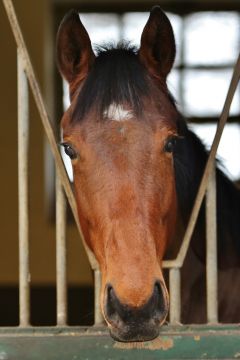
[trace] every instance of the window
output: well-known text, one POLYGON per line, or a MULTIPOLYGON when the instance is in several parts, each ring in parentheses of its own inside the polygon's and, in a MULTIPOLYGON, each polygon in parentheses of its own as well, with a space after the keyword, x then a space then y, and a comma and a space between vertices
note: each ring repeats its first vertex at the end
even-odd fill
MULTIPOLYGON (((192 128, 209 148, 216 130, 216 122, 220 115, 227 92, 231 77, 233 67, 237 58, 240 44, 240 16, 238 12, 230 11, 217 11, 213 12, 205 11, 182 16, 176 14, 168 13, 175 34, 177 49, 177 55, 174 67, 168 78, 168 87, 176 99, 181 112, 189 119, 192 128)), ((115 13, 87 13, 81 14, 81 19, 89 33, 93 46, 109 42, 116 43, 122 39, 130 41, 134 44, 139 45, 142 30, 150 13, 142 12, 128 12, 120 15, 115 13)), ((236 154, 240 154, 240 128, 237 122, 240 111, 240 91, 239 85, 232 104, 230 114, 231 120, 236 122, 227 125, 218 152, 218 156, 226 169, 229 176, 234 180, 240 179, 240 158, 236 154), (231 149, 234 142, 234 151, 231 149)), ((72 179, 71 164, 63 152, 63 157, 71 179, 72 179)), ((69 102, 67 87, 64 83, 64 106, 67 107, 69 102)))

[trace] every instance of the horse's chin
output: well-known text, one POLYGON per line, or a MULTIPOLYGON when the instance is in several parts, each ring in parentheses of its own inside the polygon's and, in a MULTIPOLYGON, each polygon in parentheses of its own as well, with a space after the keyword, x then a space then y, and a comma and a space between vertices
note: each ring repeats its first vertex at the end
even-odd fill
POLYGON ((136 328, 132 327, 127 327, 123 329, 119 329, 111 327, 109 330, 111 336, 115 341, 127 343, 134 342, 144 342, 153 340, 157 337, 159 336, 160 329, 159 325, 158 327, 150 327, 146 329, 145 327, 141 328, 137 327, 136 328))

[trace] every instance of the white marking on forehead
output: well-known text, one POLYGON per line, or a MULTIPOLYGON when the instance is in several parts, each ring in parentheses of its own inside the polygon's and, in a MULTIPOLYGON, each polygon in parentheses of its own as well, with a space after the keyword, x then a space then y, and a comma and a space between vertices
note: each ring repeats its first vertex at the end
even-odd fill
POLYGON ((125 108, 121 105, 118 105, 114 103, 113 102, 104 112, 104 117, 110 120, 119 121, 125 121, 130 119, 133 118, 133 114, 131 110, 123 109, 125 108))

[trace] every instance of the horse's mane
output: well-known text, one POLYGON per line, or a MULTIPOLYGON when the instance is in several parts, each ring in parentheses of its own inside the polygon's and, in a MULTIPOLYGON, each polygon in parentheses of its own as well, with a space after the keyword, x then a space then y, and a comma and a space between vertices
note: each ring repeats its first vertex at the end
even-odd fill
POLYGON ((104 110, 108 108, 111 104, 128 104, 133 112, 138 116, 142 113, 143 105, 141 100, 149 94, 148 87, 147 74, 146 70, 139 60, 137 54, 137 49, 133 46, 125 42, 121 42, 116 46, 109 44, 96 48, 97 54, 95 61, 83 86, 79 93, 73 115, 72 116, 73 121, 80 121, 94 108, 98 118, 103 118, 104 110))
MULTIPOLYGON (((179 209, 185 226, 187 225, 189 217, 200 182, 208 156, 208 152, 200 140, 187 126, 185 119, 179 115, 178 124, 178 130, 183 140, 178 142, 174 157, 175 175, 179 209)), ((218 249, 219 267, 226 267, 224 257, 230 247, 233 252, 238 258, 239 263, 240 251, 240 193, 235 185, 223 172, 219 167, 217 162, 216 180, 217 186, 217 225, 218 249)), ((205 201, 201 208, 193 238, 192 245, 196 253, 203 262, 205 258, 205 201), (196 242, 201 238, 201 245, 196 242), (194 237, 198 239, 197 241, 194 241, 194 237)), ((232 258, 232 265, 234 265, 234 261, 232 258)))

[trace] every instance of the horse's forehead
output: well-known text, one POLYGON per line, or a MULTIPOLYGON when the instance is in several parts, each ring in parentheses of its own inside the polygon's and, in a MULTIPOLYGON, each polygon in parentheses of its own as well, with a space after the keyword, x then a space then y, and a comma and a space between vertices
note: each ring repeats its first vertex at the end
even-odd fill
POLYGON ((153 117, 148 121, 142 118, 136 118, 131 110, 123 107, 122 105, 114 105, 105 110, 105 117, 101 120, 84 121, 70 126, 63 123, 63 137, 71 140, 72 139, 74 143, 79 141, 91 144, 109 144, 113 143, 118 144, 133 145, 130 147, 135 147, 139 144, 143 146, 151 142, 155 138, 159 140, 163 139, 175 131, 175 125, 171 122, 163 118, 159 118, 153 119, 153 117))
POLYGON ((129 139, 130 143, 135 138, 137 142, 140 138, 143 144, 145 139, 149 138, 157 134, 158 138, 165 137, 169 131, 171 132, 176 130, 176 111, 174 107, 167 107, 162 102, 159 108, 153 101, 148 101, 144 106, 142 112, 137 115, 128 103, 119 103, 113 102, 104 109, 102 116, 94 109, 83 118, 78 121, 78 119, 72 117, 74 106, 74 102, 62 119, 63 135, 69 136, 68 135, 76 141, 79 136, 87 142, 94 142, 96 141, 101 143, 114 141, 120 141, 129 139))

